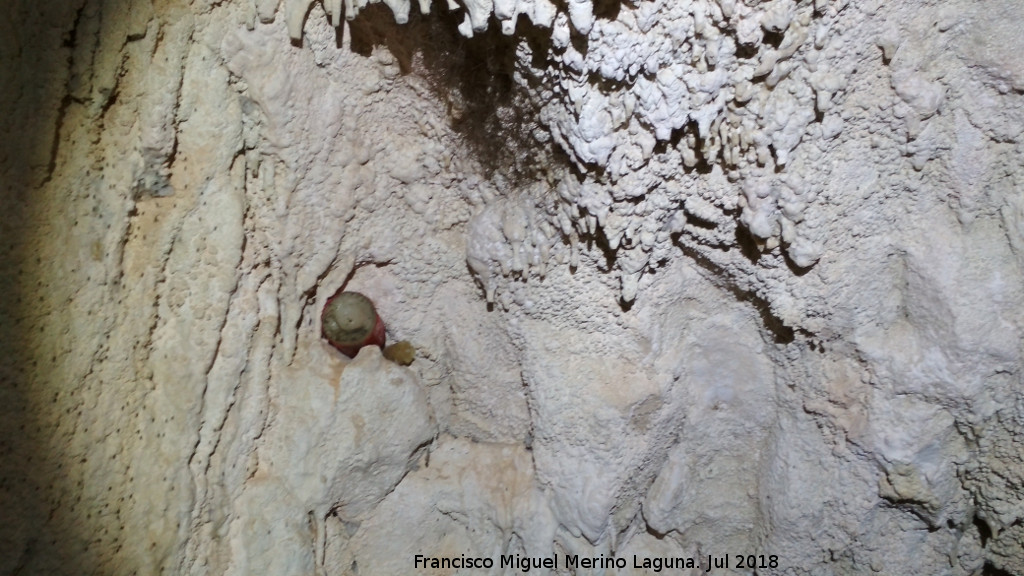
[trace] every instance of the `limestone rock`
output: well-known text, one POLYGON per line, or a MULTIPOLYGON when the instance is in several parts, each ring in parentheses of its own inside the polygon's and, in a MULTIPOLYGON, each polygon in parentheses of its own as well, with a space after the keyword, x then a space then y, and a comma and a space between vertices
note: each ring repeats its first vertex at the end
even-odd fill
POLYGON ((530 574, 587 573, 566 565, 566 555, 630 564, 616 572, 647 574, 632 561, 746 554, 778 559, 757 574, 974 574, 1021 572, 1024 475, 1024 171, 1020 2, 851 2, 844 0, 449 1, 446 5, 398 0, 11 2, 0 7, 0 343, 0 574, 426 574, 415 557, 489 560, 492 568, 438 568, 439 573, 508 574, 501 558, 558 558, 559 569, 532 568, 530 574), (387 341, 415 343, 415 362, 401 367, 372 346, 347 359, 321 339, 320 310, 339 289, 364 292, 387 321, 387 341))

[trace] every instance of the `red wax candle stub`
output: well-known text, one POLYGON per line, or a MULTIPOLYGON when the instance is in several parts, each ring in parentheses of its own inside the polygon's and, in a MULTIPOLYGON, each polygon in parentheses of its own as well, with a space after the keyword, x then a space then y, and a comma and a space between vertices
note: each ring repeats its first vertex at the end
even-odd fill
POLYGON ((357 292, 339 292, 330 298, 324 308, 321 315, 322 333, 331 345, 353 359, 361 348, 372 345, 383 348, 385 344, 385 326, 370 299, 357 292))

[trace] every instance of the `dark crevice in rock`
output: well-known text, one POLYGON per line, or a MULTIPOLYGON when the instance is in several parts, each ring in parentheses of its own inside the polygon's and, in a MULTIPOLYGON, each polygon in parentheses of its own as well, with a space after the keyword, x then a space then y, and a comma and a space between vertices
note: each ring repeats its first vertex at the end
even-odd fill
POLYGON ((472 150, 489 176, 498 173, 515 183, 535 181, 548 165, 566 162, 566 156, 557 152, 550 142, 538 142, 535 131, 545 132, 536 121, 540 112, 530 105, 514 79, 517 46, 524 41, 529 46, 537 63, 546 62, 551 41, 521 17, 515 36, 504 36, 494 22, 485 32, 476 32, 472 38, 465 38, 456 30, 463 16, 461 11, 451 12, 438 5, 435 14, 421 15, 415 10, 410 14, 409 23, 397 25, 390 10, 381 3, 367 6, 350 24, 352 51, 368 57, 377 47, 386 48, 396 59, 402 73, 421 75, 437 99, 447 107, 452 127, 472 150))
MULTIPOLYGON (((773 343, 785 345, 795 342, 797 330, 787 325, 779 318, 772 313, 769 302, 762 297, 752 291, 739 286, 734 280, 732 274, 693 248, 682 243, 681 239, 677 239, 676 244, 681 248, 684 255, 688 257, 700 267, 710 273, 716 284, 733 294, 737 301, 748 303, 757 311, 766 335, 770 336, 773 343)), ((808 334, 805 330, 800 330, 801 334, 808 334)))

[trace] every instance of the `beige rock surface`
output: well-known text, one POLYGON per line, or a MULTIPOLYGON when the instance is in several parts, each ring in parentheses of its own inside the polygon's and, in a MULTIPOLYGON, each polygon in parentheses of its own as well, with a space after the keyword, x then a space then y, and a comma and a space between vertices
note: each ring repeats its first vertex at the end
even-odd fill
POLYGON ((0 574, 517 574, 500 557, 559 557, 558 574, 649 574, 632 559, 764 554, 779 560, 757 574, 1024 574, 1024 168, 1024 39, 1017 27, 1024 9, 1016 0, 887 3, 816 0, 475 1, 471 2, 196 0, 13 0, 0 7, 0 303, 0 574), (418 353, 408 368, 392 364, 371 348, 349 361, 320 339, 320 308, 342 286, 370 295, 387 324, 389 341, 409 340, 418 353), (417 570, 416 556, 492 558, 491 569, 417 570), (568 569, 564 555, 629 559, 624 569, 568 569))

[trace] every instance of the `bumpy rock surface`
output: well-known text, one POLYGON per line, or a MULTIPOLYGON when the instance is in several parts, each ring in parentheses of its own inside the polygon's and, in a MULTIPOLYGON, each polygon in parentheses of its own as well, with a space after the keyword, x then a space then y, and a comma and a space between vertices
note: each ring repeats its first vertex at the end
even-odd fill
POLYGON ((335 0, 73 0, 46 3, 15 0, 0 6, 0 260, 2 268, 0 406, 0 574, 414 574, 413 557, 616 556, 631 560, 645 558, 772 554, 779 563, 757 574, 1024 574, 1024 39, 1018 28, 1024 9, 1016 0, 925 2, 822 0, 469 0, 458 2, 335 0), (389 341, 410 340, 417 359, 402 368, 368 347, 350 361, 320 339, 319 310, 341 286, 370 295, 387 324, 389 341))

